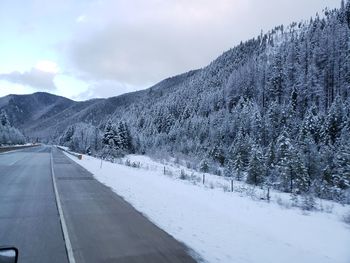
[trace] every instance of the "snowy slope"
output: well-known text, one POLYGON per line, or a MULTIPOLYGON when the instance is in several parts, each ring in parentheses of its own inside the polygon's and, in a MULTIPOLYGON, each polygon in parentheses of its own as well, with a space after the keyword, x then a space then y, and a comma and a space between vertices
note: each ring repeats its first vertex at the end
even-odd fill
POLYGON ((334 204, 333 213, 312 212, 308 214, 303 213, 298 209, 285 209, 273 202, 269 204, 262 201, 255 201, 250 198, 241 196, 237 193, 225 192, 219 189, 211 189, 172 177, 162 175, 162 171, 156 168, 163 166, 145 157, 131 157, 140 162, 142 167, 148 166, 148 170, 129 167, 123 165, 104 162, 100 169, 101 161, 92 157, 84 156, 82 162, 69 155, 68 156, 94 174, 97 180, 112 188, 116 193, 124 198, 156 224, 192 249, 208 262, 271 262, 289 262, 346 263, 350 262, 350 228, 340 220, 340 215, 350 208, 334 204))

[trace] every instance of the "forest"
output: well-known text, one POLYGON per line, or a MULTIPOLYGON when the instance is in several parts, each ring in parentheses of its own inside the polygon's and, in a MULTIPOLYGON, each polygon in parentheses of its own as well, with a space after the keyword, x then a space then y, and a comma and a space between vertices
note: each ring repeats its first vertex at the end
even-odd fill
POLYGON ((78 123, 70 126, 58 140, 60 144, 68 146, 74 150, 108 158, 130 153, 177 157, 190 161, 195 169, 235 178, 260 187, 272 188, 295 195, 323 198, 345 203, 350 203, 350 39, 350 1, 342 1, 340 9, 326 10, 307 21, 294 23, 286 27, 279 26, 239 45, 224 53, 209 65, 201 69, 165 80, 172 85, 159 84, 147 90, 147 96, 118 109, 96 125, 89 123, 78 123))

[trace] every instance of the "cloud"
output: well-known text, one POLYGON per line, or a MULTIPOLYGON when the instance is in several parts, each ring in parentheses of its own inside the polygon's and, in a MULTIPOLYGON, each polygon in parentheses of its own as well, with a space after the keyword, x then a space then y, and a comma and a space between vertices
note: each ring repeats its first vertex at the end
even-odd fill
POLYGON ((204 66, 228 49, 233 47, 241 41, 259 35, 261 29, 268 30, 275 26, 283 23, 287 24, 293 21, 308 18, 333 0, 311 0, 307 3, 303 0, 271 0, 267 1, 253 0, 220 0, 216 1, 206 0, 174 0, 170 1, 148 0, 105 0, 92 3, 79 20, 84 20, 84 24, 79 22, 68 45, 68 61, 83 74, 85 79, 95 81, 112 80, 134 86, 146 87, 167 77, 204 66), (89 17, 88 21, 83 17, 89 17))
POLYGON ((119 95, 130 92, 135 91, 140 89, 140 87, 134 86, 116 81, 112 80, 102 80, 104 81, 99 81, 91 83, 90 84, 85 91, 84 91, 77 95, 73 97, 73 99, 81 101, 82 100, 87 100, 93 98, 106 98, 119 95))
POLYGON ((146 1, 137 0, 133 1, 121 0, 117 1, 104 1, 101 5, 96 4, 90 11, 85 12, 89 20, 80 25, 69 45, 68 57, 74 66, 84 73, 86 78, 90 78, 94 80, 116 80, 122 83, 145 87, 172 75, 203 66, 227 48, 233 46, 232 37, 227 34, 228 28, 227 18, 229 13, 236 13, 230 7, 236 0, 223 0, 216 2, 204 0, 183 1, 185 0, 167 1, 152 0, 146 1), (226 19, 217 19, 221 16, 226 19), (221 47, 223 42, 225 47, 221 47))
POLYGON ((9 82, 5 80, 0 80, 0 97, 7 96, 5 95, 12 94, 30 94, 35 92, 38 91, 30 87, 26 87, 22 85, 9 82))
POLYGON ((21 72, 15 71, 10 73, 0 74, 0 80, 6 80, 6 81, 14 83, 32 87, 38 90, 42 90, 53 91, 57 88, 56 87, 53 81, 56 74, 57 73, 44 71, 37 68, 33 68, 29 71, 25 72, 21 72))
POLYGON ((43 72, 51 73, 56 74, 60 72, 58 65, 54 62, 47 60, 41 60, 36 63, 35 68, 36 69, 43 72))
POLYGON ((85 15, 79 15, 81 16, 77 17, 76 22, 79 23, 83 23, 87 21, 87 16, 85 15))

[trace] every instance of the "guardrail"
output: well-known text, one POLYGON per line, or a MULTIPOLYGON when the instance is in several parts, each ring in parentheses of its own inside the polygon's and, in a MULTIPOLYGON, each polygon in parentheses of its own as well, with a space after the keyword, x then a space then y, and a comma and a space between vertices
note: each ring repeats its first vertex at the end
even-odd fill
POLYGON ((65 148, 58 146, 55 147, 58 148, 58 149, 67 153, 78 158, 80 160, 82 160, 83 155, 82 154, 78 154, 65 149, 65 148))
POLYGON ((40 144, 32 144, 34 145, 30 145, 16 146, 11 146, 1 147, 0 145, 0 153, 8 152, 10 151, 23 149, 28 148, 40 146, 40 144))

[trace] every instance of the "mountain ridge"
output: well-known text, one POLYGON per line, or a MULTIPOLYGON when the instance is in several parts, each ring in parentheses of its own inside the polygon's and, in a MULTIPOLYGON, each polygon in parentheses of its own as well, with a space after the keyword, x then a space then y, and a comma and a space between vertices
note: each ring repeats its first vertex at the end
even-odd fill
POLYGON ((38 138, 43 141, 54 140, 57 132, 62 133, 68 126, 78 122, 86 122, 98 126, 100 119, 109 116, 118 108, 134 102, 140 99, 145 99, 145 95, 162 93, 162 89, 168 89, 173 87, 182 79, 194 74, 199 70, 193 70, 182 74, 167 78, 144 90, 131 92, 107 98, 94 98, 83 101, 77 101, 47 92, 37 92, 30 94, 10 94, 0 98, 0 109, 4 109, 7 113, 12 123, 21 130, 29 137, 33 139, 38 138), (108 109, 105 113, 101 113, 101 108, 108 109), (30 105, 35 105, 35 107, 27 107, 30 105), (52 134, 48 139, 47 134, 52 134), (91 115, 94 111, 94 116, 91 115))

